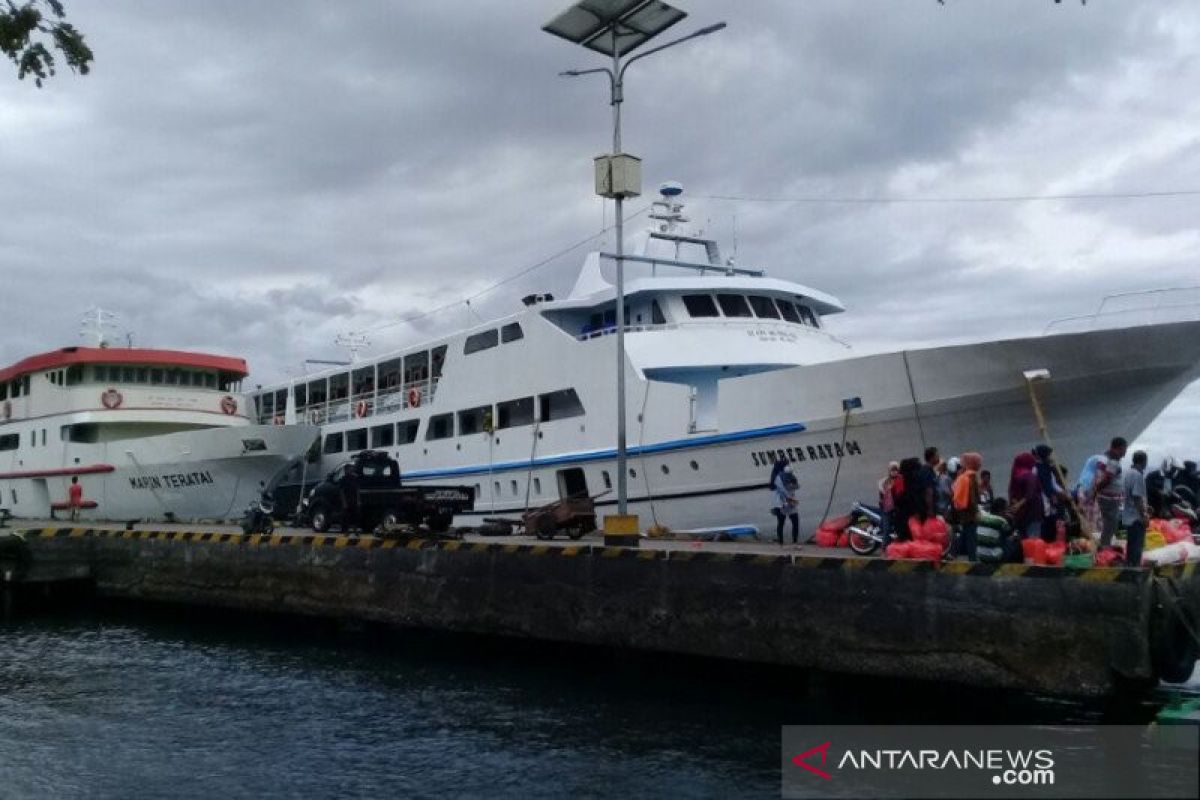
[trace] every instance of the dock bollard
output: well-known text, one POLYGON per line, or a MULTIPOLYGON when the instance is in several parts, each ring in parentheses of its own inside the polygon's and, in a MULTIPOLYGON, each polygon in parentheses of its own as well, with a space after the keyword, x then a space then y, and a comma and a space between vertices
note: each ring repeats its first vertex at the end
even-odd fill
POLYGON ((604 516, 604 546, 638 547, 640 542, 640 533, 639 516, 628 514, 624 515, 614 514, 604 516))

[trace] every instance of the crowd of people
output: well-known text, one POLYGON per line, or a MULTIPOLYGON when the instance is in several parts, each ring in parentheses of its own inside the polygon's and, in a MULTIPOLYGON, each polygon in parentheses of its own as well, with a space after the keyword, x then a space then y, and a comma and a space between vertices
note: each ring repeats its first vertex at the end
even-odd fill
POLYGON ((1004 517, 1018 537, 1056 541, 1061 527, 1077 535, 1082 530, 1098 534, 1101 548, 1112 546, 1119 528, 1126 532, 1124 559, 1130 565, 1140 565, 1147 527, 1152 516, 1168 517, 1179 486, 1188 491, 1184 496, 1194 502, 1200 491, 1200 475, 1193 460, 1180 465, 1168 457, 1156 471, 1146 474, 1149 459, 1144 451, 1133 452, 1128 469, 1121 468, 1129 446, 1123 438, 1115 437, 1105 452, 1088 458, 1074 484, 1067 482, 1067 470, 1055 462, 1053 448, 1043 443, 1014 457, 1006 496, 997 496, 990 471, 983 469, 982 457, 973 451, 943 461, 937 447, 926 447, 922 460, 911 458, 891 462, 878 486, 885 538, 903 541, 909 537, 910 520, 915 517, 922 523, 934 515, 944 518, 957 532, 949 555, 976 559, 976 528, 981 512, 1004 517))
MULTIPOLYGON (((1014 456, 1005 495, 999 494, 979 452, 966 452, 943 461, 938 447, 927 447, 921 459, 914 457, 891 462, 878 485, 881 525, 884 542, 909 540, 913 519, 922 524, 932 517, 942 517, 955 531, 948 556, 977 560, 976 532, 981 513, 1003 518, 1019 540, 1039 538, 1048 543, 1058 540, 1062 528, 1075 537, 1085 531, 1098 538, 1101 549, 1112 546, 1119 530, 1125 530, 1124 560, 1130 565, 1140 565, 1148 523, 1152 517, 1171 517, 1171 507, 1181 496, 1194 505, 1200 494, 1200 474, 1194 461, 1177 462, 1166 457, 1159 467, 1147 474, 1149 459, 1144 451, 1133 452, 1128 469, 1121 467, 1129 446, 1125 439, 1115 436, 1106 451, 1088 458, 1073 485, 1067 479, 1067 469, 1055 461, 1053 448, 1043 443, 1014 456)), ((799 544, 798 482, 786 457, 774 463, 769 481, 778 542, 785 544, 785 528, 790 522, 791 542, 799 544)))

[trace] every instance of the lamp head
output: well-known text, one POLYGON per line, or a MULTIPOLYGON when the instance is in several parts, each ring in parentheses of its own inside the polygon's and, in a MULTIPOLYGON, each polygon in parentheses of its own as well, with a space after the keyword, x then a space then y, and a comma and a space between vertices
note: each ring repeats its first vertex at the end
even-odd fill
POLYGON ((1025 380, 1032 382, 1049 380, 1051 377, 1050 370, 1043 368, 1037 369, 1027 370, 1023 373, 1025 380))

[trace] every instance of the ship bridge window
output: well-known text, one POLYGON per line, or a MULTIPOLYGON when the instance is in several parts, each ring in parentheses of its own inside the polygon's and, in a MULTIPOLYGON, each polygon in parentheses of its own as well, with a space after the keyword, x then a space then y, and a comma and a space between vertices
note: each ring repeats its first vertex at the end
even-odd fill
POLYGON ((748 299, 753 310, 756 316, 762 318, 779 319, 780 315, 770 297, 750 295, 748 299))
POLYGON ((501 342, 506 343, 519 340, 523 338, 523 332, 519 323, 514 322, 503 326, 500 330, 501 342))
POLYGON ((784 320, 794 323, 800 323, 800 318, 794 306, 788 301, 777 299, 776 303, 781 314, 784 320))
POLYGON ((808 325, 815 328, 819 326, 816 316, 810 308, 804 305, 797 304, 797 309, 804 324, 808 325))
POLYGON ((429 376, 429 350, 404 356, 404 383, 407 385, 427 380, 429 376))
POLYGON ((715 317, 719 316, 716 306, 713 299, 710 295, 702 294, 697 295, 684 295, 682 299, 687 310, 690 316, 695 317, 715 317))
POLYGON ((547 421, 585 415, 585 412, 575 390, 571 388, 540 395, 538 397, 540 409, 540 417, 542 421, 547 421))
POLYGON ((744 296, 733 294, 718 294, 717 298, 723 313, 728 317, 748 317, 752 316, 750 309, 744 296))
POLYGON ((447 413, 430 417, 425 439, 429 441, 443 439, 453 436, 453 413, 447 413))
POLYGON ((83 381, 83 367, 79 365, 72 365, 67 368, 65 377, 67 385, 77 385, 83 381))
POLYGON ((439 379, 442 375, 448 345, 442 345, 432 349, 432 378, 435 380, 439 379))
POLYGON ((394 445, 395 441, 395 427, 389 423, 388 425, 376 426, 371 428, 371 447, 374 449, 390 447, 394 445))
POLYGON ((657 300, 652 300, 651 305, 651 324, 660 325, 666 324, 666 319, 659 303, 657 300))
POLYGON ((498 346, 498 332, 495 328, 490 330, 485 331, 468 336, 464 345, 464 354, 470 354, 498 346))
POLYGON ((346 447, 347 451, 351 452, 363 450, 367 449, 367 441, 368 433, 366 428, 353 429, 346 432, 346 447))
POLYGON ((458 435, 469 435, 486 431, 491 425, 491 417, 492 411, 489 405, 458 411, 458 435))
POLYGON ((392 390, 398 388, 401 383, 401 358, 397 358, 383 362, 378 365, 378 380, 381 390, 392 390))
POLYGON ((8 396, 8 383, 0 383, 0 400, 5 400, 8 396))
POLYGON ((329 378, 329 397, 331 401, 346 399, 348 395, 349 387, 349 376, 346 372, 340 374, 334 375, 329 378))
POLYGON ((533 424, 534 420, 534 400, 531 396, 519 399, 503 402, 497 404, 497 428, 502 429, 533 424))
POLYGON ((263 423, 270 421, 274 414, 275 409, 274 398, 274 394, 268 392, 261 395, 260 416, 259 421, 263 423))
POLYGON ((419 419, 414 419, 397 423, 397 444, 410 444, 416 441, 419 427, 419 419))
POLYGON ((327 388, 325 379, 318 379, 307 384, 307 391, 309 403, 314 405, 323 404, 327 398, 327 388))
POLYGON ((333 454, 343 452, 343 434, 339 432, 327 434, 324 441, 323 454, 333 454))
POLYGON ((366 394, 373 393, 375 389, 375 367, 372 365, 366 367, 360 368, 353 371, 353 393, 355 396, 366 394))
POLYGON ((0 435, 0 451, 16 450, 19 446, 19 434, 6 434, 4 435, 0 435))

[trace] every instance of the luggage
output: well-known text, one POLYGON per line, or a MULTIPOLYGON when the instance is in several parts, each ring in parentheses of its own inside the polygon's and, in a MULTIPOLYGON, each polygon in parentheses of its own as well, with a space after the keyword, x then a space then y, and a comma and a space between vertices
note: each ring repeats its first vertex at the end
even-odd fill
POLYGON ((977 527, 976 540, 978 546, 996 547, 1000 547, 1004 538, 1004 534, 999 530, 995 528, 981 525, 977 527))
POLYGON ((1000 532, 1005 535, 1011 533, 1011 526, 1007 519, 1001 516, 984 512, 981 512, 977 521, 980 528, 986 527, 1000 532))
POLYGON ((819 547, 832 548, 838 546, 838 540, 839 536, 838 532, 831 530, 822 528, 817 531, 815 537, 815 544, 819 547))
POLYGON ((976 549, 976 556, 978 561, 984 563, 1001 563, 1005 561, 1005 549, 1001 546, 986 546, 979 544, 976 549))
POLYGON ((911 548, 912 542, 893 542, 887 546, 886 551, 887 558, 892 559, 906 559, 911 557, 911 548))
POLYGON ((1046 546, 1045 542, 1039 538, 1025 539, 1021 541, 1024 563, 1029 564, 1041 564, 1043 560, 1046 546))

